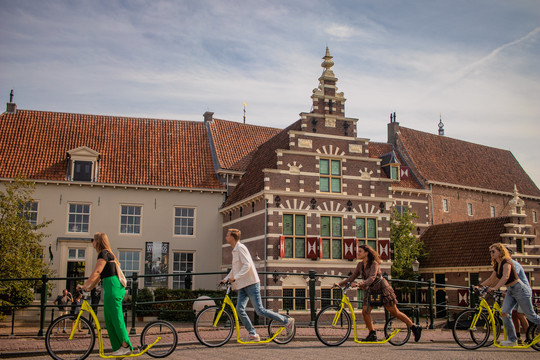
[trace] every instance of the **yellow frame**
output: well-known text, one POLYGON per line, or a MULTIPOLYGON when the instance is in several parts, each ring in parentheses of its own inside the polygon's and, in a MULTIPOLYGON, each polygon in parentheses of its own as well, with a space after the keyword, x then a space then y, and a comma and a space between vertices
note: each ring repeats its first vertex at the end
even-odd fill
POLYGON ((79 311, 78 315, 72 327, 69 339, 72 340, 78 327, 79 322, 82 315, 83 311, 87 311, 93 319, 96 329, 98 337, 99 353, 100 358, 114 358, 133 357, 137 357, 143 355, 159 341, 162 337, 157 337, 157 339, 151 344, 146 347, 143 351, 136 353, 132 353, 128 355, 115 356, 111 355, 105 355, 102 336, 102 332, 99 321, 95 313, 92 308, 86 300, 83 300, 81 307, 81 311, 79 311))
MULTIPOLYGON (((496 327, 495 323, 494 312, 491 308, 483 296, 482 299, 478 307, 478 311, 474 317, 470 327, 471 330, 475 328, 483 308, 487 311, 488 315, 488 319, 492 326, 493 334, 496 334, 496 327)), ((494 335, 493 340, 493 345, 498 348, 526 349, 540 342, 540 333, 528 344, 524 345, 510 346, 504 346, 497 342, 494 335)), ((501 309, 497 302, 494 303, 494 309, 500 311, 502 315, 501 309)), ((507 337, 506 330, 503 324, 504 334, 504 340, 507 337)))
POLYGON ((355 313, 353 307, 346 294, 345 289, 342 289, 343 293, 342 299, 338 311, 335 315, 334 319, 331 326, 335 326, 339 320, 340 317, 345 305, 347 305, 351 314, 352 320, 352 324, 354 328, 354 342, 362 344, 382 344, 386 343, 396 335, 401 329, 396 329, 391 333, 389 337, 384 340, 380 341, 362 341, 358 339, 357 334, 356 318, 355 313))
POLYGON ((214 322, 213 326, 216 327, 227 305, 232 309, 233 314, 235 321, 236 330, 237 338, 237 342, 242 344, 265 343, 269 343, 279 335, 285 328, 284 326, 280 328, 275 332, 273 336, 265 340, 255 341, 242 341, 240 337, 240 331, 238 316, 234 304, 228 294, 230 288, 229 288, 223 302, 223 304, 214 322))

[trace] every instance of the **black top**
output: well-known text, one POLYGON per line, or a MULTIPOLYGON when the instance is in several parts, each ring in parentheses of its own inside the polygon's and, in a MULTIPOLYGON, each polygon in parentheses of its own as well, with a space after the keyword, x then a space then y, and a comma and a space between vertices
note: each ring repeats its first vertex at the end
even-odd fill
POLYGON ((498 270, 497 268, 497 264, 494 265, 494 270, 496 271, 496 275, 498 279, 501 279, 503 275, 503 268, 506 263, 510 263, 511 269, 510 275, 505 285, 511 283, 517 279, 518 279, 518 277, 512 261, 505 258, 506 259, 503 259, 499 265, 498 270))
POLYGON ((107 262, 100 275, 101 280, 102 279, 117 275, 116 268, 116 261, 115 263, 113 254, 106 249, 104 249, 99 253, 98 258, 99 259, 103 259, 107 262))

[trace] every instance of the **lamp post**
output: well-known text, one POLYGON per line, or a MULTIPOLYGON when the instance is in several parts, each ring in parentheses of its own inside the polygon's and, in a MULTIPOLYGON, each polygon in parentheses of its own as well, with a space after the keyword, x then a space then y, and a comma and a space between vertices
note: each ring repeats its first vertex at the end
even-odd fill
POLYGON ((419 273, 419 268, 420 264, 416 257, 412 264, 412 269, 415 275, 415 302, 417 310, 416 313, 416 322, 418 325, 419 321, 419 315, 418 296, 418 288, 417 288, 419 276, 418 271, 419 273))

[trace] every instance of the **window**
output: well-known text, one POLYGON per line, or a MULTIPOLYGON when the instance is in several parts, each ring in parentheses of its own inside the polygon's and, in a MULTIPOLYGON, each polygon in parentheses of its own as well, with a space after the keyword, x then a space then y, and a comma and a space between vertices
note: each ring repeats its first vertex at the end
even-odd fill
POLYGON ((473 214, 473 207, 472 203, 468 203, 467 206, 467 214, 470 216, 474 215, 473 214))
POLYGON ((322 241, 322 259, 342 259, 342 218, 337 216, 321 216, 320 224, 322 241))
POLYGON ((538 222, 537 213, 536 211, 532 211, 533 222, 536 223, 538 222))
MULTIPOLYGON (((181 252, 175 252, 173 255, 173 273, 184 273, 188 271, 191 272, 193 271, 193 253, 181 252)), ((191 289, 191 275, 181 275, 179 276, 173 276, 173 289, 191 289), (186 282, 186 278, 189 276, 189 278, 186 282)))
POLYGON ((360 245, 364 244, 368 245, 376 251, 378 251, 377 242, 377 220, 374 218, 356 218, 356 236, 358 239, 358 244, 360 245))
POLYGON ((445 212, 449 212, 449 203, 448 199, 443 199, 443 211, 445 212))
POLYGON ((409 211, 408 206, 400 205, 396 205, 395 208, 399 215, 403 216, 404 214, 405 213, 409 211))
POLYGON ((141 234, 141 214, 142 206, 121 205, 120 231, 121 234, 141 234))
POLYGON ((174 215, 174 235, 194 235, 194 214, 195 208, 190 208, 176 207, 174 215))
POLYGON ((496 213, 495 206, 490 206, 490 213, 491 217, 495 217, 496 215, 496 213))
POLYGON ((128 288, 132 288, 132 279, 130 278, 134 273, 139 274, 140 270, 140 251, 126 251, 120 250, 118 254, 118 259, 121 265, 121 267, 125 275, 128 282, 128 288))
POLYGON ((285 238, 284 241, 284 258, 306 258, 306 242, 305 233, 306 235, 305 215, 297 214, 283 214, 283 234, 285 238))
POLYGON ((342 174, 341 167, 341 160, 320 159, 320 191, 323 192, 341 193, 342 174))
POLYGON ((37 202, 31 201, 25 204, 25 205, 20 207, 21 212, 21 216, 25 218, 28 222, 29 223, 34 226, 37 226, 38 204, 37 202))
POLYGON ((399 166, 392 166, 390 167, 391 173, 391 179, 396 180, 400 180, 399 171, 399 166))
POLYGON ((68 232, 81 233, 88 233, 89 229, 90 204, 85 204, 69 203, 68 224, 68 232))
POLYGON ((306 288, 283 288, 283 310, 306 310, 306 288))
POLYGON ((83 248, 69 248, 68 251, 68 260, 85 260, 85 249, 83 248))
POLYGON ((92 179, 92 167, 93 163, 90 161, 74 161, 73 174, 73 180, 76 181, 91 181, 92 179))
POLYGON ((321 288, 321 309, 322 309, 332 304, 334 305, 338 305, 342 297, 342 293, 341 289, 323 288, 321 288))
POLYGON ((524 253, 524 240, 522 239, 516 239, 516 253, 524 253))

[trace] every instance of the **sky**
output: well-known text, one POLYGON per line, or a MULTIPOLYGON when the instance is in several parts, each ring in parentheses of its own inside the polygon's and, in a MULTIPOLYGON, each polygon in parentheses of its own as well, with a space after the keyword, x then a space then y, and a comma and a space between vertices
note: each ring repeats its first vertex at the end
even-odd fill
POLYGON ((247 124, 284 128, 299 118, 299 113, 310 111, 312 90, 317 87, 326 45, 333 57, 338 90, 346 95, 345 116, 358 119, 358 137, 386 143, 390 113, 395 112, 401 126, 436 134, 440 118, 444 124, 445 136, 511 151, 535 183, 540 186, 540 163, 537 158, 540 129, 540 3, 536 0, 417 0, 413 1, 383 0, 298 0, 244 1, 212 0, 144 1, 93 0, 68 1, 50 0, 0 0, 0 100, 7 102, 12 88, 18 109, 90 114, 202 121, 204 112, 213 111, 215 118, 241 122, 245 104, 247 124))

